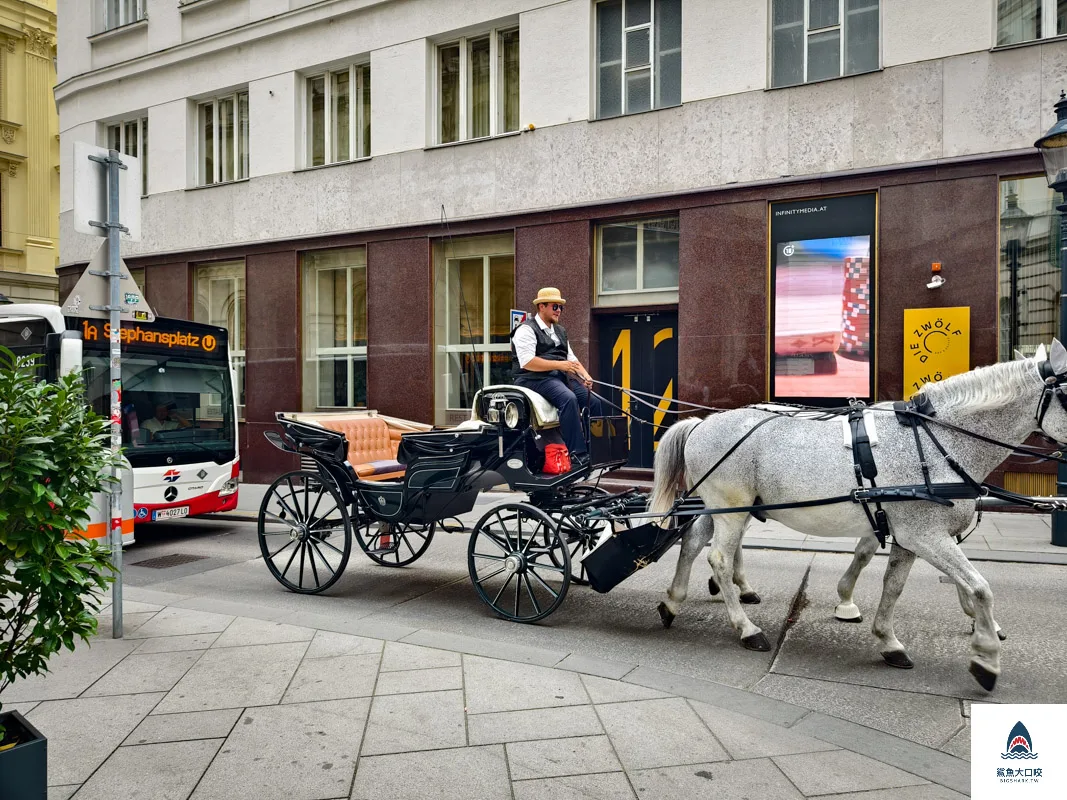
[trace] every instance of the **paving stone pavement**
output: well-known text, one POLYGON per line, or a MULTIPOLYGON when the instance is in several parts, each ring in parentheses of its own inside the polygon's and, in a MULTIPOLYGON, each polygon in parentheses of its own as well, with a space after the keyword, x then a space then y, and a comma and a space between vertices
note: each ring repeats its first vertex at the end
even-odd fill
POLYGON ((710 797, 939 800, 964 797, 969 789, 969 764, 962 758, 774 699, 714 684, 638 668, 620 680, 581 672, 581 659, 543 653, 539 664, 531 648, 512 654, 510 645, 421 631, 411 637, 439 645, 430 647, 236 615, 126 601, 126 639, 112 640, 109 629, 66 656, 54 674, 14 684, 2 699, 25 714, 49 739, 49 800, 135 797, 145 800, 341 800, 456 798, 521 800, 710 797))

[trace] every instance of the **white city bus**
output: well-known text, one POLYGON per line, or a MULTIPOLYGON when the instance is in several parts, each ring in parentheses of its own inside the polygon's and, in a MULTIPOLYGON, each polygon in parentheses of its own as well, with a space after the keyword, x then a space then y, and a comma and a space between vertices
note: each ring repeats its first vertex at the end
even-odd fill
MULTIPOLYGON (((234 381, 226 329, 184 321, 158 318, 153 322, 123 322, 120 331, 122 346, 122 450, 134 470, 134 513, 136 524, 236 509, 240 466, 234 381)), ((87 401, 103 416, 110 416, 110 327, 107 320, 65 317, 57 306, 29 304, 0 306, 0 344, 20 354, 42 354, 41 379, 49 380, 80 368, 85 380, 87 401)))

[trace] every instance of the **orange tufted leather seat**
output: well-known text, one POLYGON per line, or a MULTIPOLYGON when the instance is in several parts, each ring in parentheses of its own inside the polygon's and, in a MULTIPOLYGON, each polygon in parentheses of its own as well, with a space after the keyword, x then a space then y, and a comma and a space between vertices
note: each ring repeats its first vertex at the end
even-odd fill
POLYGON ((344 433, 348 442, 348 459, 359 478, 367 480, 388 480, 403 477, 405 470, 404 465, 397 461, 396 457, 401 434, 391 430, 385 421, 376 417, 359 417, 350 419, 324 419, 319 422, 324 427, 344 433))

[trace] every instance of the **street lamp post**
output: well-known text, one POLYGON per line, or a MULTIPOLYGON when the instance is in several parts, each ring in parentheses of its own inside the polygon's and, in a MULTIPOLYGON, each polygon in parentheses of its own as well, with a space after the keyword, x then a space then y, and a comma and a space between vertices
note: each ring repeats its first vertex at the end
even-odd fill
MULTIPOLYGON (((1062 91, 1055 107, 1057 120, 1044 136, 1034 143, 1042 154, 1048 186, 1062 197, 1067 193, 1067 94, 1062 91)), ((1060 271, 1061 291, 1060 296, 1059 341, 1067 343, 1067 203, 1062 203, 1056 208, 1060 216, 1060 271)), ((1052 529, 1051 544, 1067 548, 1067 512, 1053 512, 1052 517, 1052 529)), ((1061 462, 1057 466, 1057 494, 1061 496, 1067 495, 1067 465, 1061 462)))

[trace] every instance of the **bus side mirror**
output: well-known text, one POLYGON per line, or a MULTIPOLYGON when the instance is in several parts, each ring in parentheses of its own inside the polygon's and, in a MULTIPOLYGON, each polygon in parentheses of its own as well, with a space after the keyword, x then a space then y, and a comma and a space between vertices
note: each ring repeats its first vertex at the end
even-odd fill
POLYGON ((80 337, 72 337, 64 336, 60 343, 59 354, 59 371, 60 375, 75 374, 80 374, 82 367, 82 341, 80 337))

